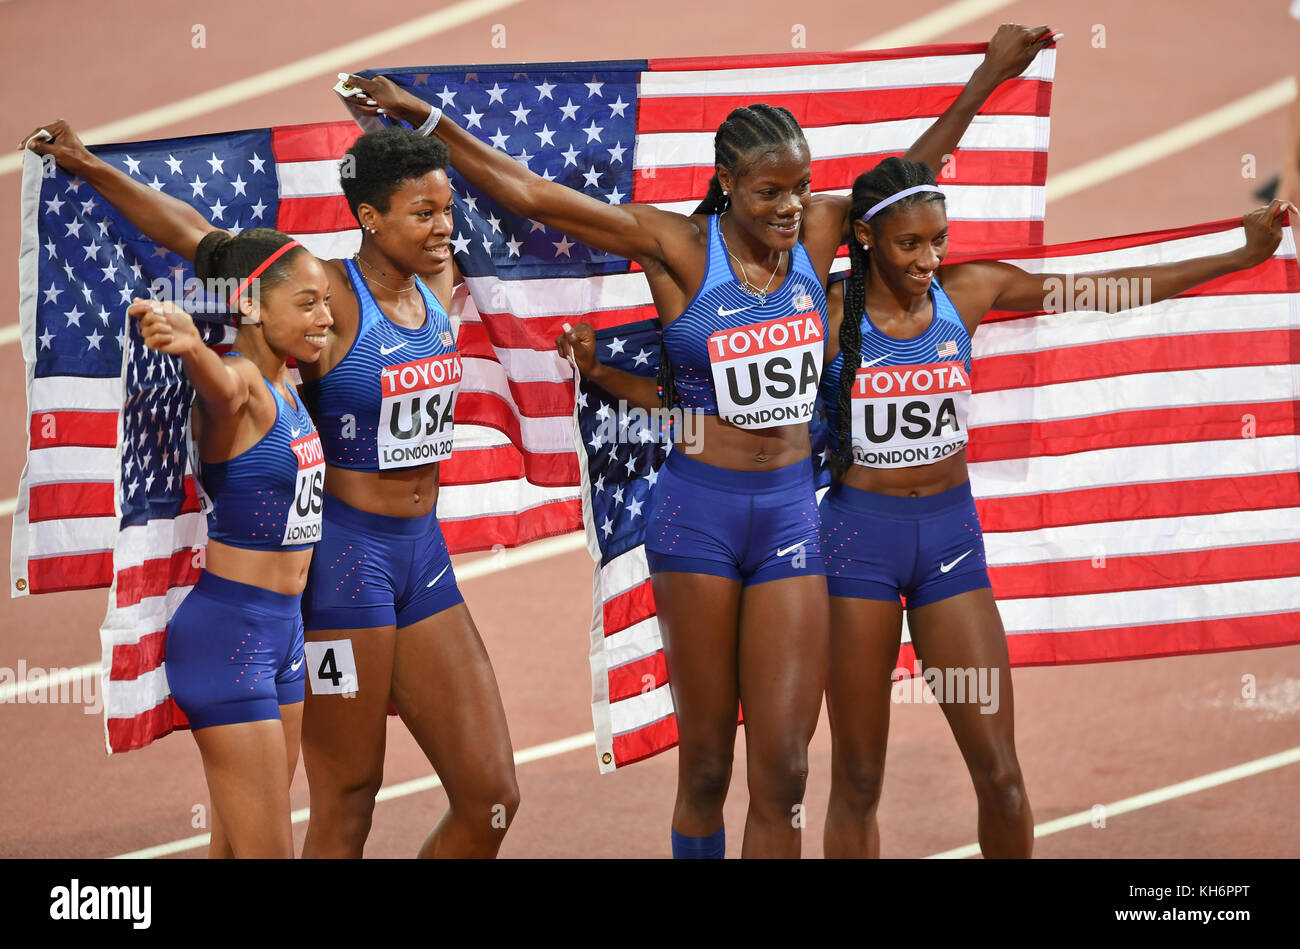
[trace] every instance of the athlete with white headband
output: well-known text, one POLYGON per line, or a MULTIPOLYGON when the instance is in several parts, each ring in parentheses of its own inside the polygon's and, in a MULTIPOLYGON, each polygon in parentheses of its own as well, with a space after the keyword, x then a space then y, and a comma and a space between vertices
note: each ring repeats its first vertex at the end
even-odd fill
MULTIPOLYGON (((877 807, 882 786, 893 670, 898 657, 905 596, 909 628, 918 659, 928 668, 996 670, 999 692, 994 712, 971 702, 940 701, 974 782, 979 805, 979 843, 985 857, 1031 855, 1033 821, 1014 745, 1012 693, 1005 635, 990 588, 981 529, 971 493, 965 455, 971 367, 971 336, 988 310, 1039 311, 1062 275, 1032 274, 999 261, 975 261, 941 268, 949 243, 944 197, 927 166, 890 157, 856 180, 852 194, 854 222, 850 276, 830 286, 831 340, 821 388, 833 444, 835 481, 821 503, 822 548, 830 597, 830 670, 828 697, 833 742, 831 791, 824 839, 826 856, 879 856, 877 807)), ((1116 270, 1073 278, 1081 281, 1149 280, 1151 303, 1268 259, 1279 242, 1288 202, 1276 201, 1243 217, 1247 243, 1237 251, 1175 263, 1116 270)))

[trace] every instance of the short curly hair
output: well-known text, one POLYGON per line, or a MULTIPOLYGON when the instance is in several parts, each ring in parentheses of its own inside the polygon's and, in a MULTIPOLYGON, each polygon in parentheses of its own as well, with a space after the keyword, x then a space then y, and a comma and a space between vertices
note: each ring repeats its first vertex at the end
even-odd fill
POLYGON ((392 195, 406 181, 419 178, 432 171, 446 168, 449 160, 448 148, 440 140, 427 138, 405 128, 391 127, 361 135, 348 150, 340 165, 340 182, 346 199, 355 218, 361 203, 369 204, 382 213, 387 213, 392 195))

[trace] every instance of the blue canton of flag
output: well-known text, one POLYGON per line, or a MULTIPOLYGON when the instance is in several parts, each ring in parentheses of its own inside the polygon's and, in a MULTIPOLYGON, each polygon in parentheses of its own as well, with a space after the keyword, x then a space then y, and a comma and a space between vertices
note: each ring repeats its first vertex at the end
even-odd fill
MULTIPOLYGON (((628 202, 632 191, 638 77, 647 64, 640 61, 583 63, 579 73, 573 64, 530 64, 527 73, 480 67, 419 67, 397 71, 368 69, 357 74, 368 79, 381 74, 442 110, 464 128, 537 174, 614 205, 628 202)), ((496 274, 513 278, 583 276, 627 271, 628 261, 581 244, 537 222, 509 214, 449 169, 454 194, 456 229, 451 238, 458 268, 468 277, 496 274)))
MULTIPOLYGON (((121 374, 126 308, 134 297, 148 298, 154 280, 183 281, 194 276, 190 263, 147 239, 87 183, 49 164, 41 186, 39 288, 36 315, 36 376, 112 377, 121 374)), ((275 226, 277 182, 269 129, 90 149, 100 158, 144 184, 188 202, 216 227, 236 233, 245 228, 275 226)))
MULTIPOLYGON (((645 508, 658 477, 659 469, 672 447, 665 432, 661 435, 658 419, 643 410, 620 408, 619 400, 581 376, 577 396, 578 428, 587 458, 586 469, 590 486, 592 516, 604 564, 644 542, 645 508)), ((597 356, 605 365, 638 375, 657 376, 660 354, 660 334, 658 321, 642 321, 596 332, 597 356)))

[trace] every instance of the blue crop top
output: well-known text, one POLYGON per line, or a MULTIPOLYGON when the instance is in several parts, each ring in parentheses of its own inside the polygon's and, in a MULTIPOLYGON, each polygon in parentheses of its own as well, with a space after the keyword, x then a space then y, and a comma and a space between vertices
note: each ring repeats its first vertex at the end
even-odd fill
POLYGON ((344 261, 359 308, 357 337, 344 357, 321 378, 303 383, 303 396, 318 424, 326 461, 340 468, 369 471, 409 468, 444 460, 452 454, 453 412, 461 376, 461 362, 457 354, 449 317, 431 290, 415 277, 415 283, 425 302, 427 317, 424 325, 414 330, 399 326, 384 316, 353 260, 344 261))
POLYGON ((324 459, 319 438, 305 406, 292 407, 271 383, 263 378, 277 405, 276 419, 268 432, 253 446, 225 462, 199 463, 199 479, 213 506, 207 515, 208 538, 237 548, 267 550, 304 550, 320 539, 324 472, 324 459))
MULTIPOLYGON (((861 321, 860 365, 851 395, 853 463, 871 467, 908 467, 933 463, 961 449, 966 445, 971 362, 971 338, 954 305, 936 279, 930 285, 933 316, 928 327, 916 337, 902 341, 879 331, 864 311, 861 321)), ((844 355, 840 351, 825 367, 820 388, 832 451, 838 443, 839 388, 844 355)))
POLYGON ((754 429, 808 421, 812 417, 828 328, 825 293, 801 242, 791 250, 790 266, 782 284, 762 301, 743 290, 733 269, 720 232, 718 215, 709 216, 708 257, 705 276, 700 288, 683 313, 663 329, 663 346, 671 362, 682 408, 718 415, 739 427, 754 429))

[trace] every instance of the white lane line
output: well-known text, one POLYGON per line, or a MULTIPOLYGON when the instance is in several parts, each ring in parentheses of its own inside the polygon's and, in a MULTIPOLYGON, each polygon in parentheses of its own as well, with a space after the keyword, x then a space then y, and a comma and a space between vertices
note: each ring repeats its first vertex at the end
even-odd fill
POLYGON ((1046 183, 1046 201, 1050 202, 1079 192, 1174 154, 1286 106, 1297 97, 1296 77, 1289 76, 1272 84, 1189 121, 1105 156, 1056 175, 1050 175, 1046 183))
POLYGON ((20 332, 21 326, 18 322, 0 328, 0 345, 16 342, 20 339, 21 334, 20 332))
POLYGON ((987 14, 1011 4, 1015 0, 958 0, 900 27, 868 39, 852 48, 856 50, 889 49, 923 43, 960 27, 987 14))
MULTIPOLYGON (((515 753, 514 758, 516 765, 552 757, 595 746, 594 731, 567 738, 531 747, 515 753)), ((207 846, 210 841, 210 834, 201 834, 171 842, 119 855, 113 859, 146 859, 164 856, 207 846)), ((442 784, 436 774, 380 788, 376 796, 376 802, 386 801, 433 789, 442 784)), ((309 817, 309 808, 303 808, 291 812, 291 822, 295 824, 307 821, 309 817)))
MULTIPOLYGON (((299 82, 320 76, 333 76, 341 68, 456 28, 491 13, 520 4, 525 0, 465 0, 459 3, 302 59, 190 97, 79 133, 84 143, 128 141, 145 131, 218 110, 299 82)), ((22 154, 0 156, 0 176, 21 168, 22 154)))
POLYGON ((12 516, 16 509, 17 502, 17 498, 15 497, 0 501, 0 517, 7 516, 12 516))
MULTIPOLYGON (((586 547, 585 532, 575 532, 531 543, 519 548, 505 550, 470 562, 456 569, 457 581, 462 582, 489 575, 515 567, 562 555, 586 547)), ((37 688, 55 688, 64 683, 99 675, 101 671, 101 663, 97 661, 77 667, 55 669, 53 675, 20 683, 0 685, 0 703, 10 702, 20 692, 28 692, 37 688)))
MULTIPOLYGON (((1103 805, 1106 819, 1141 809, 1288 765, 1300 762, 1300 746, 1291 749, 1112 803, 1103 805)), ((1039 838, 1062 831, 1092 824, 1095 815, 1091 809, 1039 824, 1034 827, 1034 837, 1039 838)), ((951 850, 930 855, 930 859, 962 858, 980 855, 979 844, 971 844, 951 850)))

